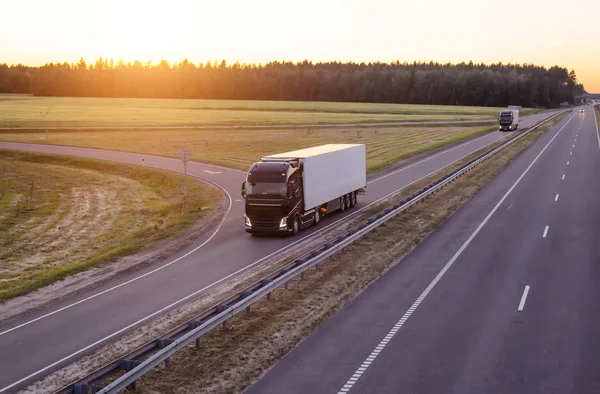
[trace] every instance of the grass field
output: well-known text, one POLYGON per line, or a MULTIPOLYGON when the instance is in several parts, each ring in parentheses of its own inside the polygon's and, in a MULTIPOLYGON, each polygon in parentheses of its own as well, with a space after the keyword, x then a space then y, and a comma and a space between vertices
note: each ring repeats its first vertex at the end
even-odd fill
MULTIPOLYGON (((90 126, 101 127, 136 126, 262 125, 399 122, 411 121, 496 120, 499 108, 392 104, 312 102, 250 101, 162 99, 76 98, 44 97, 35 97, 27 95, 6 95, 0 95, 0 127, 77 127, 90 126)), ((524 109, 521 116, 525 116, 540 111, 532 109, 524 109)))
POLYGON ((367 143, 367 163, 370 170, 377 169, 407 157, 452 143, 468 139, 491 130, 488 125, 470 126, 414 126, 370 128, 347 128, 235 130, 229 129, 217 130, 189 129, 130 131, 50 131, 48 137, 42 132, 0 132, 0 141, 9 141, 35 143, 43 143, 108 149, 176 157, 179 149, 188 149, 193 151, 192 160, 208 162, 229 167, 247 170, 251 164, 262 156, 327 143, 367 143))
POLYGON ((178 234, 216 207, 221 196, 218 191, 199 182, 188 182, 188 196, 183 197, 183 177, 172 173, 98 161, 5 151, 0 150, 0 302, 53 282, 68 275, 137 251, 167 237, 178 234))

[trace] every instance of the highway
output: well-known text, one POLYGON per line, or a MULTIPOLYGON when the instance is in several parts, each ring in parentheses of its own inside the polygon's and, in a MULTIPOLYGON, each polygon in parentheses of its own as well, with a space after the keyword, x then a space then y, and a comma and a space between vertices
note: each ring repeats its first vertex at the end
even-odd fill
MULTIPOLYGON (((188 174, 205 179, 220 186, 230 199, 230 208, 219 227, 214 233, 204 235, 196 244, 165 260, 139 271, 115 279, 105 284, 30 313, 26 317, 0 322, 0 393, 13 392, 126 333, 160 315, 207 292, 214 286, 231 278, 304 239, 335 225, 344 215, 335 214, 323 221, 321 227, 309 229, 295 238, 254 238, 245 233, 243 226, 243 203, 239 193, 245 174, 240 171, 191 162, 188 166, 188 174)), ((358 208, 345 214, 352 215, 373 203, 504 137, 506 133, 493 132, 486 135, 436 154, 369 181, 367 194, 359 202, 358 208)), ((10 149, 88 157, 126 163, 141 164, 143 158, 146 166, 176 171, 183 171, 180 160, 145 155, 81 148, 0 142, 0 149, 10 149)), ((523 128, 552 114, 542 114, 522 119, 519 127, 523 128)))
POLYGON ((593 110, 589 106, 585 113, 569 115, 544 135, 434 232, 406 258, 323 324, 249 389, 246 393, 461 393, 600 393, 600 320, 597 315, 600 308, 600 244, 598 240, 600 221, 600 176, 600 139, 593 110))

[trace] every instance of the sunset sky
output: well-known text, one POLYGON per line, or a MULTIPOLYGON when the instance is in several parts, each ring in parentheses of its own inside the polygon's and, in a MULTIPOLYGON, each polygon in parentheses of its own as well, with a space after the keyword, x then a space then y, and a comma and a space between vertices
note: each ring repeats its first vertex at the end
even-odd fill
POLYGON ((194 63, 224 59, 230 62, 264 63, 272 60, 355 61, 423 61, 456 62, 467 61, 531 63, 548 66, 556 64, 575 70, 588 92, 600 92, 600 36, 594 32, 600 13, 600 2, 577 0, 567 2, 552 0, 505 0, 501 2, 486 0, 361 0, 305 0, 300 2, 268 0, 241 1, 172 0, 164 2, 132 0, 106 0, 95 2, 68 0, 2 0, 2 22, 0 26, 0 63, 38 65, 50 62, 76 62, 82 57, 90 63, 101 57, 127 61, 137 60, 159 62, 162 58, 172 62, 187 58, 194 63))

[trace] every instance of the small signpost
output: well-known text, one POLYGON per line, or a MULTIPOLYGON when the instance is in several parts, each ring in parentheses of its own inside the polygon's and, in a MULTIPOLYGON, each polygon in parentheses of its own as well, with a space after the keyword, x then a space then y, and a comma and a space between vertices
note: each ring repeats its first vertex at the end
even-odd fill
POLYGON ((187 180, 186 182, 187 174, 187 164, 192 154, 192 152, 188 150, 180 150, 179 153, 180 158, 184 165, 184 176, 185 174, 184 181, 184 194, 187 195, 187 180))

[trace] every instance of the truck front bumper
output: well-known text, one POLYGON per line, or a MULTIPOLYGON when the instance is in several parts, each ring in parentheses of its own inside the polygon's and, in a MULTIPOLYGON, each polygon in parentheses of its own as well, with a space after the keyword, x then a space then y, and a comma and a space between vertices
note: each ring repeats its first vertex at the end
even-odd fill
POLYGON ((247 233, 256 234, 275 235, 279 234, 283 235, 291 233, 292 231, 287 225, 287 217, 277 219, 279 220, 266 222, 266 221, 255 220, 254 223, 245 215, 245 230, 247 233), (285 222, 285 226, 280 225, 285 222))
POLYGON ((252 234, 261 235, 287 235, 291 233, 291 230, 287 229, 288 228, 278 229, 265 229, 246 227, 245 231, 248 233, 252 234))

